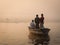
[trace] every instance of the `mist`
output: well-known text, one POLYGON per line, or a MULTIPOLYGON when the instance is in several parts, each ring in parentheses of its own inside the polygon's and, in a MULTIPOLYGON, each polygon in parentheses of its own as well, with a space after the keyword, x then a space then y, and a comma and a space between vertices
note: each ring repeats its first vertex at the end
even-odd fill
POLYGON ((8 21, 6 20, 13 21, 30 21, 35 18, 35 15, 38 14, 40 18, 41 13, 43 13, 46 21, 60 21, 60 7, 59 3, 60 5, 60 0, 0 0, 0 21, 8 21))

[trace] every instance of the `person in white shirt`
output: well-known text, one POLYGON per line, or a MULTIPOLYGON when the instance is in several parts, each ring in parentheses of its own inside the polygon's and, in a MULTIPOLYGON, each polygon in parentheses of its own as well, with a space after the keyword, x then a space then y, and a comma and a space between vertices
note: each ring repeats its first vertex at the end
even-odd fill
POLYGON ((31 23, 30 22, 30 27, 33 28, 35 28, 35 23, 33 19, 31 23))

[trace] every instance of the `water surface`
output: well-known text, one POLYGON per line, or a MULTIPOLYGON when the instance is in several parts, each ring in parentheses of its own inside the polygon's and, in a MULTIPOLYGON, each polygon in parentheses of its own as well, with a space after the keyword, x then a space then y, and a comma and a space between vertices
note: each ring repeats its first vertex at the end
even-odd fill
MULTIPOLYGON (((33 44, 28 42, 30 41, 28 36, 29 34, 28 24, 30 23, 0 23, 0 45, 33 45, 33 44)), ((60 23, 58 22, 48 22, 50 23, 45 23, 45 27, 47 27, 51 29, 49 33, 50 41, 49 40, 49 45, 60 45, 60 23)))

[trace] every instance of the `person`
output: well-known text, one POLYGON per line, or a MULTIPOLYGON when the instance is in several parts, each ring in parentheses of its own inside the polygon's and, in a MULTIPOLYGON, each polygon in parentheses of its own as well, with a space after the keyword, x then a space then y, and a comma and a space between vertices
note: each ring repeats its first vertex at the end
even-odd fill
POLYGON ((37 13, 35 20, 37 30, 39 27, 39 18, 37 13))
POLYGON ((44 28, 44 17, 42 12, 40 19, 40 28, 44 28))
POLYGON ((35 28, 35 23, 33 19, 31 23, 30 22, 30 27, 33 28, 35 28))

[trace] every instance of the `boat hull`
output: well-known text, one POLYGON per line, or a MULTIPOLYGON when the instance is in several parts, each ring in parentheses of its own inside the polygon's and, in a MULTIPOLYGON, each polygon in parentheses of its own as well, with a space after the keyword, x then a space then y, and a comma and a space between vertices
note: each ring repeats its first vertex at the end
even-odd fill
POLYGON ((35 29, 37 28, 34 29, 30 27, 29 28, 29 32, 35 34, 48 34, 50 30, 51 29, 46 28, 42 29, 35 29))

